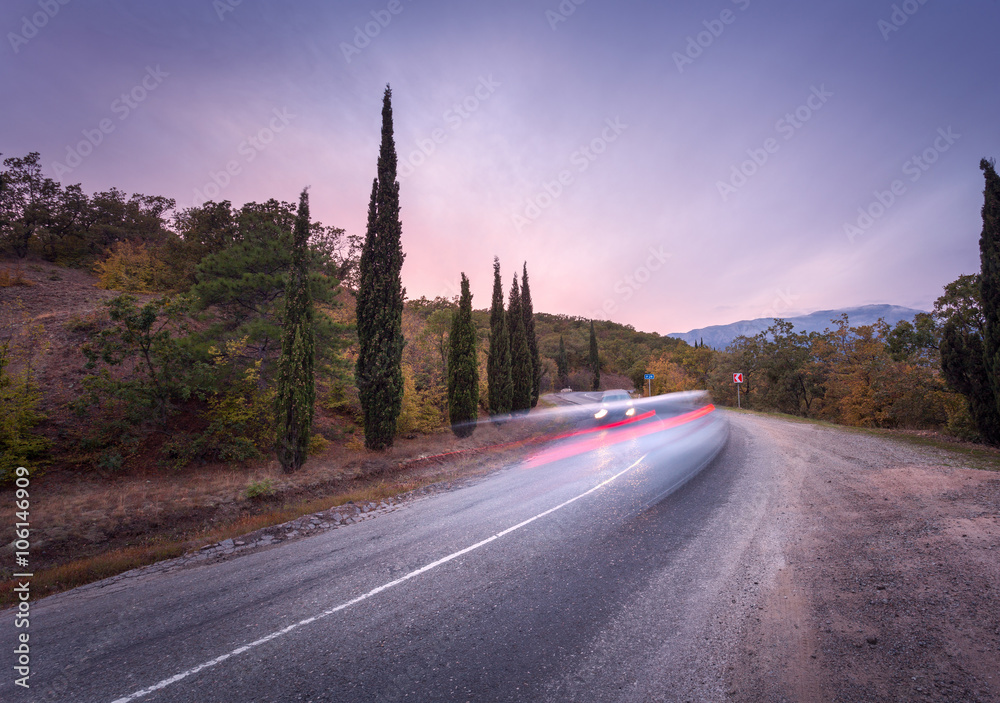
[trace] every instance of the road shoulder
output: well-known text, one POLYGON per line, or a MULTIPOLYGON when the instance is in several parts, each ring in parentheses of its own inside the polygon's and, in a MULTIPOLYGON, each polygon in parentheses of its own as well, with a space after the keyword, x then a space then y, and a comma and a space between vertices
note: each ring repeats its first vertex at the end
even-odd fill
POLYGON ((996 559, 1000 535, 1000 473, 961 467, 953 454, 943 450, 923 449, 863 434, 761 417, 741 416, 733 421, 769 441, 781 466, 782 499, 773 516, 782 565, 762 587, 756 613, 747 617, 739 650, 745 652, 734 669, 732 691, 740 700, 1000 700, 1000 562, 996 559))

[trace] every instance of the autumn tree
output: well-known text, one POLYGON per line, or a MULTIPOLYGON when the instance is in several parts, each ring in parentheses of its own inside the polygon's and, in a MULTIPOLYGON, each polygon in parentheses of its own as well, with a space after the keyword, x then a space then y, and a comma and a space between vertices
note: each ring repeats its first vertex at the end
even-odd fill
POLYGON ((392 446, 401 409, 404 390, 402 367, 402 353, 405 342, 402 332, 402 317, 404 294, 401 279, 401 269, 404 257, 401 245, 401 224, 399 218, 399 185, 397 181, 397 159, 393 135, 391 90, 387 85, 383 98, 381 143, 376 176, 373 184, 369 207, 367 227, 358 273, 358 290, 356 307, 359 353, 356 368, 356 381, 364 417, 365 443, 369 449, 381 450, 392 446))

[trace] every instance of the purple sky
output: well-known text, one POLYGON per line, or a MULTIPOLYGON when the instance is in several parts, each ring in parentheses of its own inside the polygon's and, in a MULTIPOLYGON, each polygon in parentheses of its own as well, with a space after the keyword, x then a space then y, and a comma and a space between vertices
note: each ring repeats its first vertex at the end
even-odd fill
POLYGON ((40 150, 48 175, 91 192, 111 188, 174 197, 182 209, 201 199, 293 201, 308 184, 315 218, 362 235, 377 157, 382 89, 391 83, 400 172, 407 297, 456 295, 460 270, 470 276, 476 308, 489 305, 493 255, 500 256, 505 284, 527 259, 536 310, 609 319, 664 333, 744 319, 874 303, 891 303, 929 309, 946 282, 977 270, 983 182, 978 160, 1000 156, 999 4, 996 0, 808 3, 753 0, 653 3, 576 0, 496 3, 417 0, 355 2, 6 0, 0 10, 4 157, 40 150))

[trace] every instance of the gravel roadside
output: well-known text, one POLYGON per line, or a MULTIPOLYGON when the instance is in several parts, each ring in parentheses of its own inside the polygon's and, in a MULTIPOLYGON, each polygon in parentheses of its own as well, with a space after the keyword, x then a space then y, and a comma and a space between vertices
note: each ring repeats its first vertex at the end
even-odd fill
POLYGON ((771 506, 769 541, 772 565, 735 631, 738 637, 728 693, 731 699, 761 701, 1000 701, 1000 473, 963 467, 959 454, 914 446, 844 430, 753 415, 729 414, 734 430, 748 433, 775 466, 780 499, 771 506))

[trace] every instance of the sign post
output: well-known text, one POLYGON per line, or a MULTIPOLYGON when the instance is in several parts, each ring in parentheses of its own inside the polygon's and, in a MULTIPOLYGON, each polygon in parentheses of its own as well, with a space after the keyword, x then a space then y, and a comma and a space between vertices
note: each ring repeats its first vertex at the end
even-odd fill
POLYGON ((737 388, 738 406, 741 410, 740 390, 740 386, 743 382, 743 373, 733 373, 733 381, 737 388))
POLYGON ((651 397, 651 382, 654 378, 654 374, 647 373, 643 376, 647 382, 647 397, 651 397))

